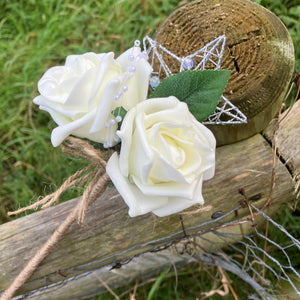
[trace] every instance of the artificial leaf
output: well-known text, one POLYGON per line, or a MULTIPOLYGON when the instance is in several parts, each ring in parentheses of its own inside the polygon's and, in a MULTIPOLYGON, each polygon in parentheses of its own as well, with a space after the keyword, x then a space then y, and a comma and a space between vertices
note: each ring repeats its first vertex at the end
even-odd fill
POLYGON ((112 112, 113 115, 116 119, 119 115, 121 118, 121 120, 118 124, 118 130, 119 130, 123 120, 127 112, 124 108, 125 107, 122 106, 115 108, 112 112))
POLYGON ((115 117, 120 116, 121 116, 123 120, 127 112, 123 107, 123 106, 120 107, 118 107, 114 109, 112 113, 115 117))
POLYGON ((150 98, 157 98, 173 96, 182 101, 187 103, 190 111, 199 122, 206 120, 215 110, 229 79, 231 71, 227 70, 204 70, 202 71, 184 71, 166 78, 163 80, 150 96, 150 98))

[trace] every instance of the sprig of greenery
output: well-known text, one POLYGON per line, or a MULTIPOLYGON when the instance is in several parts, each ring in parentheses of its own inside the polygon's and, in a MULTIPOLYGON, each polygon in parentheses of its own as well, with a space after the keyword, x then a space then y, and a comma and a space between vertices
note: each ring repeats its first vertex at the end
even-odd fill
POLYGON ((204 70, 202 71, 184 71, 166 78, 159 85, 150 96, 150 98, 154 98, 174 96, 188 105, 190 111, 200 123, 208 118, 215 110, 223 92, 228 82, 231 71, 225 70, 204 70))

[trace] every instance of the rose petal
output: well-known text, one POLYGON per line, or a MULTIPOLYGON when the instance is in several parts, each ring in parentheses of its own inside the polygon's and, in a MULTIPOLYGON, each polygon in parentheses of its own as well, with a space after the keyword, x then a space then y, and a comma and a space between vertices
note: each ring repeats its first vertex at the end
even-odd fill
POLYGON ((154 198, 148 197, 143 194, 135 185, 130 183, 126 177, 122 176, 119 167, 119 159, 116 151, 110 158, 107 164, 106 170, 112 181, 119 192, 122 196, 129 208, 129 216, 133 217, 147 213, 151 211, 167 204, 168 202, 167 197, 162 197, 162 196, 154 198))
POLYGON ((40 109, 48 112, 51 116, 55 122, 56 124, 60 125, 64 125, 70 122, 72 122, 72 120, 69 120, 71 119, 67 117, 55 112, 55 111, 41 105, 40 104, 39 109, 40 109))
POLYGON ((58 103, 52 103, 48 101, 48 99, 42 96, 37 96, 37 97, 33 99, 34 103, 40 105, 40 109, 44 110, 50 113, 55 122, 59 125, 63 125, 66 124, 62 121, 56 121, 60 119, 65 120, 68 122, 71 122, 76 119, 80 118, 85 112, 80 110, 67 110, 63 108, 62 104, 58 103))
POLYGON ((182 198, 175 198, 169 199, 169 204, 165 206, 158 209, 153 210, 152 212, 159 217, 164 217, 173 214, 178 213, 196 204, 200 204, 203 205, 204 201, 202 195, 196 200, 189 200, 182 198))
MULTIPOLYGON (((152 149, 159 154, 183 176, 185 177, 185 182, 188 181, 194 180, 195 175, 199 174, 202 160, 200 152, 194 143, 194 136, 190 140, 187 135, 191 131, 195 136, 195 131, 192 130, 191 126, 186 126, 183 124, 179 124, 176 120, 176 123, 167 122, 163 122, 156 124, 150 129, 147 131, 152 149)), ((159 178, 160 169, 158 169, 158 177, 153 172, 152 175, 159 178)))
POLYGON ((129 49, 117 58, 117 62, 122 66, 123 72, 126 72, 128 67, 129 66, 134 64, 136 71, 133 73, 129 73, 128 79, 125 84, 128 88, 127 92, 123 94, 123 98, 122 103, 124 108, 127 110, 131 109, 139 103, 145 100, 148 92, 150 75, 153 70, 151 66, 148 61, 143 58, 140 58, 139 55, 141 51, 139 47, 134 47, 129 49), (129 54, 135 56, 135 61, 133 62, 128 59, 129 54))
POLYGON ((63 105, 63 107, 66 111, 79 110, 86 112, 87 112, 89 108, 88 104, 90 97, 98 71, 97 68, 91 68, 81 76, 80 80, 78 81, 72 90, 69 96, 63 105))
POLYGON ((135 57, 135 61, 136 60, 140 58, 137 58, 141 51, 141 48, 139 47, 131 47, 120 55, 116 60, 123 68, 123 71, 127 70, 127 67, 131 65, 132 65, 132 61, 131 61, 128 59, 129 55, 133 55, 135 57))
POLYGON ((188 183, 186 179, 184 177, 179 170, 178 170, 163 156, 160 153, 157 149, 152 149, 155 154, 150 174, 147 176, 154 182, 152 183, 163 182, 171 182, 182 183, 187 184, 188 183))
POLYGON ((40 94, 46 97, 50 102, 64 103, 68 96, 69 91, 61 88, 62 82, 66 81, 67 79, 72 78, 73 80, 73 87, 76 83, 76 80, 74 80, 74 75, 72 71, 64 66, 56 66, 47 70, 38 83, 38 90, 40 94))
MULTIPOLYGON (((104 90, 107 88, 107 84, 112 80, 118 80, 118 78, 122 72, 122 68, 119 63, 114 60, 114 53, 110 52, 111 53, 104 54, 100 64, 97 68, 97 76, 93 84, 93 88, 90 95, 88 103, 90 109, 97 105, 101 104, 103 97, 104 90)), ((117 92, 117 86, 114 91, 113 97, 117 92)), ((111 106, 113 102, 113 98, 114 97, 110 98, 111 106)))
POLYGON ((66 66, 72 69, 72 71, 76 74, 82 74, 86 72, 90 69, 94 67, 99 65, 102 58, 102 55, 97 54, 93 52, 89 52, 79 55, 71 55, 67 56, 66 60, 65 65, 66 66))
POLYGON ((132 136, 131 145, 131 149, 134 149, 134 151, 131 151, 129 155, 129 163, 128 161, 129 169, 129 173, 141 179, 144 184, 148 184, 149 176, 154 160, 154 156, 151 148, 148 142, 143 122, 143 114, 137 114, 135 120, 136 126, 132 136))
POLYGON ((100 104, 97 109, 97 113, 89 132, 94 133, 104 128, 107 121, 107 119, 111 112, 112 108, 112 102, 113 97, 118 89, 119 85, 119 81, 117 80, 111 80, 105 87, 100 104))
MULTIPOLYGON (((113 146, 118 143, 114 139, 116 133, 117 127, 117 123, 116 123, 108 128, 104 128, 98 131, 91 133, 89 131, 91 124, 89 123, 84 126, 79 128, 72 133, 72 134, 77 136, 79 137, 86 138, 92 141, 99 143, 111 142, 111 146, 113 146)), ((108 118, 107 123, 109 120, 108 118)))
POLYGON ((190 184, 186 184, 175 182, 160 183, 150 184, 148 185, 143 183, 140 179, 133 175, 132 176, 133 182, 135 183, 142 192, 144 194, 148 196, 156 197, 158 196, 177 197, 182 197, 187 199, 192 200, 194 195, 195 189, 197 187, 197 183, 195 180, 194 182, 190 184))
POLYGON ((195 144, 201 149, 202 155, 202 162, 201 171, 203 174, 203 180, 207 180, 211 179, 214 175, 215 171, 215 158, 216 140, 212 132, 206 127, 202 124, 196 121, 199 124, 196 124, 198 128, 199 133, 195 139, 195 144))
POLYGON ((167 216, 172 214, 177 213, 192 206, 196 204, 200 204, 202 205, 204 204, 204 200, 202 194, 202 179, 200 179, 198 183, 197 187, 195 190, 195 194, 193 199, 191 200, 183 198, 175 197, 171 198, 168 198, 168 204, 158 209, 153 210, 152 212, 158 216, 161 217, 167 216))
POLYGON ((122 124, 120 131, 117 131, 117 134, 120 138, 122 142, 121 144, 120 159, 120 169, 123 176, 128 177, 129 170, 129 166, 128 165, 130 152, 132 136, 132 131, 133 131, 135 127, 133 123, 134 121, 136 110, 135 108, 134 108, 127 112, 126 116, 123 121, 122 124))
POLYGON ((93 64, 94 66, 99 64, 105 53, 97 54, 93 52, 88 52, 84 54, 74 55, 70 55, 66 57, 65 67, 66 66, 72 68, 74 68, 73 71, 76 71, 77 67, 75 66, 78 65, 78 59, 80 59, 80 57, 84 57, 85 60, 89 60, 94 63, 93 64))
POLYGON ((51 137, 51 141, 54 147, 56 147, 62 143, 64 139, 68 137, 69 135, 73 133, 79 128, 91 122, 91 119, 94 118, 94 117, 96 113, 96 109, 94 109, 94 110, 85 115, 81 118, 75 121, 69 123, 65 125, 62 125, 56 128, 52 131, 51 137))
POLYGON ((160 98, 150 99, 145 101, 145 105, 141 108, 145 114, 144 120, 145 128, 149 128, 160 122, 169 122, 179 124, 185 127, 185 122, 187 119, 189 124, 190 122, 191 114, 188 110, 186 103, 178 101, 176 97, 171 96, 167 98, 160 98), (180 122, 177 121, 180 120, 180 122))

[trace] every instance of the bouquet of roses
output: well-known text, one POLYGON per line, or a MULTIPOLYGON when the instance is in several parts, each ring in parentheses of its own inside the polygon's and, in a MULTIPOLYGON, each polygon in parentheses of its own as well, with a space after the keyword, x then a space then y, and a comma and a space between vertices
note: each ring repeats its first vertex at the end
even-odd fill
POLYGON ((158 216, 165 216, 179 212, 195 204, 203 204, 202 189, 202 182, 213 177, 215 169, 215 154, 216 142, 213 133, 201 123, 214 112, 230 75, 230 71, 216 70, 191 71, 188 66, 186 71, 165 78, 149 96, 149 83, 153 69, 148 60, 148 52, 141 50, 139 41, 136 41, 134 46, 115 59, 113 52, 100 54, 90 53, 68 56, 64 66, 52 67, 43 75, 38 84, 39 95, 34 99, 34 103, 39 105, 40 109, 47 111, 59 126, 52 131, 51 138, 52 144, 56 147, 71 135, 89 140, 101 144, 104 150, 109 148, 114 150, 107 163, 106 171, 114 185, 129 207, 130 217, 152 212, 158 216))
MULTIPOLYGON (((192 70, 197 52, 192 56, 177 58, 181 65, 179 73, 172 75, 169 68, 165 67, 166 79, 158 77, 158 73, 153 71, 153 62, 149 63, 149 50, 141 51, 140 42, 136 41, 134 46, 115 59, 113 53, 87 53, 80 55, 71 55, 66 58, 65 65, 52 67, 44 74, 38 83, 39 95, 33 101, 43 110, 47 111, 58 125, 52 132, 51 141, 54 147, 61 145, 67 154, 84 157, 91 161, 90 165, 70 176, 57 191, 27 207, 8 214, 10 215, 41 206, 45 209, 57 201, 61 193, 74 185, 89 181, 82 198, 64 221, 18 275, 0 299, 11 299, 16 290, 22 286, 35 270, 40 263, 53 249, 76 220, 83 224, 87 210, 107 188, 108 184, 112 182, 130 209, 128 214, 132 217, 152 212, 161 217, 179 212, 195 204, 203 205, 202 182, 214 177, 216 140, 212 132, 201 123, 214 113, 230 76, 230 70, 192 70), (149 85, 154 91, 150 92, 149 85)), ((226 41, 223 35, 220 40, 226 41)))

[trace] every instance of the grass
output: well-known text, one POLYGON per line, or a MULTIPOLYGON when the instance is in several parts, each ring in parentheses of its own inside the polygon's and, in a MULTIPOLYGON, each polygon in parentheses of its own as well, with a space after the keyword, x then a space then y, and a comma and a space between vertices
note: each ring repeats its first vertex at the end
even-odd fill
MULTIPOLYGON (((51 66, 62 64, 67 55, 91 51, 100 53, 114 50, 117 55, 133 45, 134 39, 140 39, 147 34, 151 35, 163 19, 180 4, 179 0, 123 0, 118 1, 108 0, 56 0, 25 0, 15 1, 3 0, 0 4, 0 64, 2 68, 0 75, 0 155, 1 159, 0 170, 0 223, 7 221, 6 211, 27 205, 32 201, 55 190, 70 174, 84 166, 85 162, 79 159, 72 159, 62 154, 60 149, 51 147, 50 132, 56 126, 47 113, 39 111, 38 107, 32 104, 32 100, 37 94, 37 83, 42 74, 51 66)), ((296 70, 300 71, 300 7, 297 0, 255 0, 279 16, 288 28, 293 39, 296 51, 296 70)), ((191 280, 206 282, 201 272, 193 272, 189 269, 180 273, 179 282, 183 282, 183 288, 178 287, 177 292, 172 294, 175 279, 168 273, 153 290, 153 299, 181 299, 186 292, 185 288, 191 280), (173 297, 165 298, 169 293, 173 297)), ((280 222, 297 235, 300 229, 299 210, 294 214, 287 210, 280 215, 280 222)), ((81 195, 81 189, 65 192, 61 201, 81 195)), ((143 289, 140 300, 150 297, 152 283, 143 289)), ((194 291, 191 286, 190 295, 195 296, 202 289, 198 286, 194 291)))
MULTIPOLYGON (((177 300, 190 300, 201 299, 201 293, 208 292, 213 289, 217 289, 221 287, 221 280, 215 278, 216 272, 216 268, 207 268, 207 272, 197 264, 190 264, 175 272, 173 269, 168 269, 162 272, 155 278, 149 280, 136 287, 132 286, 131 289, 121 288, 114 291, 115 294, 121 299, 129 299, 129 294, 134 295, 134 300, 164 300, 168 299, 177 300), (213 276, 215 280, 211 280, 213 276), (210 276, 206 273, 209 272, 210 276)), ((241 280, 234 278, 235 284, 240 286, 240 299, 247 299, 247 284, 241 280)), ((90 300, 116 300, 115 296, 108 292, 89 299, 90 300)), ((230 294, 223 297, 217 294, 206 299, 211 300, 229 300, 233 299, 230 294)))
MULTIPOLYGON (((0 154, 1 158, 0 175, 1 192, 0 197, 0 221, 6 221, 5 211, 26 205, 30 201, 34 201, 38 196, 47 194, 61 184, 69 175, 83 166, 84 162, 77 160, 71 160, 61 153, 60 149, 53 149, 49 139, 51 130, 56 126, 48 114, 39 111, 38 107, 32 104, 32 100, 37 94, 37 83, 40 77, 49 67, 63 63, 67 55, 91 51, 96 52, 106 52, 114 50, 117 55, 133 45, 134 40, 152 32, 160 21, 176 6, 178 1, 163 1, 162 5, 157 1, 136 1, 132 0, 115 2, 111 0, 97 1, 53 1, 49 0, 39 1, 24 1, 15 2, 2 1, 0 5, 0 64, 4 66, 0 76, 1 87, 0 116, 0 135, 1 143, 0 154)), ((82 191, 74 191, 65 194, 62 200, 71 198, 79 195, 82 191)))

